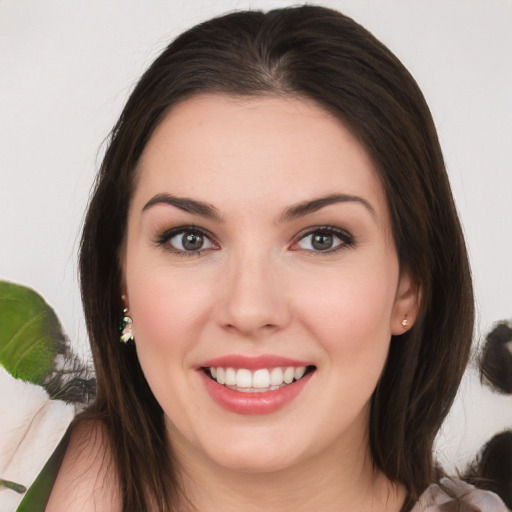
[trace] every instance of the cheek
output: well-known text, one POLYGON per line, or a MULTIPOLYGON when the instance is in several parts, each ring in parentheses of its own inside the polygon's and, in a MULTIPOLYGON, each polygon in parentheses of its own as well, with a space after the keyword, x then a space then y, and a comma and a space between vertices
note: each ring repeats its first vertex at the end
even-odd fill
POLYGON ((126 284, 133 321, 133 330, 139 353, 143 351, 154 352, 154 357, 160 357, 167 353, 174 355, 180 348, 184 348, 196 338, 201 326, 208 319, 211 290, 198 284, 205 281, 196 275, 193 280, 188 273, 180 272, 174 272, 165 266, 137 264, 137 260, 127 261, 126 272, 126 284))
POLYGON ((343 269, 321 279, 322 286, 317 294, 307 293, 305 289, 300 295, 304 298, 299 306, 302 311, 301 317, 306 327, 325 348, 331 359, 339 360, 347 367, 360 368, 362 361, 374 362, 379 365, 386 356, 391 335, 391 321, 398 278, 398 263, 391 258, 386 264, 379 263, 343 269))
POLYGON ((185 377, 192 364, 190 357, 200 340, 200 335, 208 318, 209 291, 202 287, 198 287, 197 283, 183 277, 183 273, 171 272, 170 268, 138 264, 134 258, 126 267, 126 284, 133 321, 133 330, 139 362, 154 395, 167 414, 177 421, 184 421, 184 412, 194 406, 184 402, 182 397, 189 397, 191 392, 190 384, 185 377))

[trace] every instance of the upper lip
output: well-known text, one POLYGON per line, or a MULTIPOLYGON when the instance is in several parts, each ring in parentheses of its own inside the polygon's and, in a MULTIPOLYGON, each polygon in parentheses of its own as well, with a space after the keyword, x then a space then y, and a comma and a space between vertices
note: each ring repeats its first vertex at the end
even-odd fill
POLYGON ((294 367, 311 366, 312 362, 303 361, 277 355, 267 354, 252 356, 237 354, 232 354, 230 355, 222 356, 203 362, 198 368, 212 367, 235 368, 242 368, 252 370, 267 368, 284 367, 294 367))

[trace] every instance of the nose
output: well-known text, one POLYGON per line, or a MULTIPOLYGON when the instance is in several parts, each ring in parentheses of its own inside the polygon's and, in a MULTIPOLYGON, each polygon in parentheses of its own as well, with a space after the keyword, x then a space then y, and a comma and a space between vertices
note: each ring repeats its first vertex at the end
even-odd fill
POLYGON ((287 291, 283 274, 284 270, 270 255, 252 253, 244 255, 240 254, 231 258, 221 283, 222 297, 219 314, 220 323, 224 329, 241 334, 247 337, 257 338, 282 329, 289 323, 291 318, 290 303, 287 297, 287 291))

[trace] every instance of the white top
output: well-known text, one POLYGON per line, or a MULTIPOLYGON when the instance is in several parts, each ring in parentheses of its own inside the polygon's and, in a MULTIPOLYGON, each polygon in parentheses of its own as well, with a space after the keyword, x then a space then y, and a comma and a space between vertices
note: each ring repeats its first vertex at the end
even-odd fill
MULTIPOLYGON (((462 498, 468 503, 476 507, 482 512, 507 512, 508 510, 500 498, 495 493, 479 489, 465 482, 455 479, 443 478, 440 483, 454 496, 462 498)), ((433 484, 421 495, 420 499, 411 512, 442 512, 441 505, 448 503, 454 498, 449 495, 437 484, 433 484)))

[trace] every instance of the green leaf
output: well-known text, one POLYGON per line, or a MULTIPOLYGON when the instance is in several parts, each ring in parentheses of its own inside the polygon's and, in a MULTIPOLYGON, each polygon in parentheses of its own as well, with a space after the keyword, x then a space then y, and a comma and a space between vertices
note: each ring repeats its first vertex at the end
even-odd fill
POLYGON ((14 377, 37 384, 42 385, 44 381, 54 370, 54 361, 56 354, 60 352, 66 341, 57 317, 53 310, 38 293, 29 288, 0 280, 0 364, 14 377))
POLYGON ((10 481, 2 479, 0 479, 0 488, 4 487, 8 489, 10 489, 20 494, 26 493, 27 489, 23 485, 10 481))

